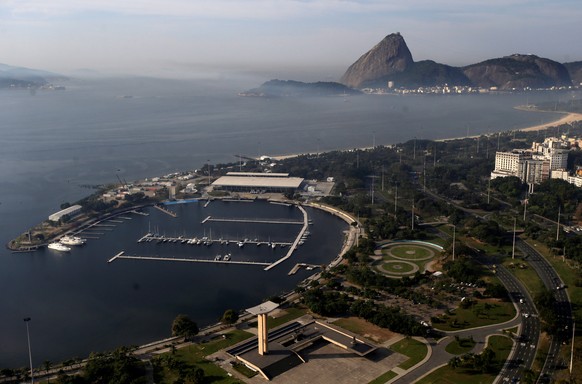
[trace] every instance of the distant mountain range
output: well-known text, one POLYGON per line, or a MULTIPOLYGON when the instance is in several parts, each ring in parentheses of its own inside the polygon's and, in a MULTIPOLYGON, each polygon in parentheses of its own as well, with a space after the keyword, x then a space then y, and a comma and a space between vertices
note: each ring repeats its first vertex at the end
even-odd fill
POLYGON ((347 69, 340 82, 353 88, 380 87, 385 88, 390 81, 394 87, 402 87, 409 88, 447 85, 472 86, 487 88, 495 87, 500 90, 506 90, 532 88, 545 88, 578 85, 582 83, 582 62, 562 63, 532 55, 515 54, 500 58, 496 58, 463 67, 454 67, 428 60, 415 62, 402 36, 398 32, 387 36, 379 43, 363 55, 347 69))
POLYGON ((59 74, 41 70, 12 66, 0 63, 0 88, 34 88, 43 86, 55 81, 66 80, 66 77, 59 74))
POLYGON ((286 97, 309 96, 338 96, 359 94, 362 92, 336 82, 324 82, 306 83, 298 81, 288 80, 271 80, 264 83, 257 88, 251 89, 247 91, 239 93, 240 96, 271 97, 286 97))

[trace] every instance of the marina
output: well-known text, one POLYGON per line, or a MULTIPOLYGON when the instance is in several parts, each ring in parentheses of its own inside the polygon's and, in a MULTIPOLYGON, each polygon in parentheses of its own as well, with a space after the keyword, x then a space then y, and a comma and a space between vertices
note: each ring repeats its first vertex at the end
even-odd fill
POLYGON ((245 245, 255 245, 257 246, 266 245, 272 248, 291 246, 294 243, 287 242, 261 241, 257 239, 233 239, 235 238, 227 239, 222 238, 214 239, 205 236, 199 238, 197 237, 187 238, 183 236, 173 237, 148 233, 147 232, 144 236, 137 240, 138 243, 150 242, 161 243, 176 243, 190 245, 204 245, 209 246, 214 244, 227 245, 237 245, 242 248, 245 245))

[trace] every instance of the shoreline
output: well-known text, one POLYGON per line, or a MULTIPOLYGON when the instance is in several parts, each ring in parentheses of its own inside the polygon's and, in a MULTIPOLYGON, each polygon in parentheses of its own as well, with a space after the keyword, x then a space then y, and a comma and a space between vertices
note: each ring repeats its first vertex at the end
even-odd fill
MULTIPOLYGON (((545 123, 522 128, 512 129, 513 130, 498 131, 501 132, 519 131, 528 132, 538 131, 565 124, 571 124, 582 120, 582 113, 567 112, 561 111, 556 111, 540 110, 525 106, 517 106, 513 108, 522 111, 545 113, 553 113, 565 115, 564 116, 553 121, 545 123)), ((313 155, 317 155, 331 151, 323 151, 319 153, 313 153, 309 152, 283 155, 270 156, 271 159, 279 161, 300 156, 313 155)), ((463 136, 431 140, 437 142, 444 142, 453 140, 457 140, 469 138, 476 138, 483 135, 473 135, 471 136, 463 136)), ((359 150, 368 150, 374 147, 362 147, 355 149, 359 150)), ((347 151, 352 149, 345 149, 342 151, 347 151)), ((387 146, 382 144, 381 144, 377 146, 387 146)))
POLYGON ((514 109, 522 111, 536 112, 541 113, 555 113, 560 114, 564 116, 554 121, 533 126, 517 129, 519 131, 530 132, 543 130, 548 128, 565 124, 570 124, 575 122, 582 121, 582 114, 580 113, 557 111, 540 110, 526 106, 515 106, 514 109))

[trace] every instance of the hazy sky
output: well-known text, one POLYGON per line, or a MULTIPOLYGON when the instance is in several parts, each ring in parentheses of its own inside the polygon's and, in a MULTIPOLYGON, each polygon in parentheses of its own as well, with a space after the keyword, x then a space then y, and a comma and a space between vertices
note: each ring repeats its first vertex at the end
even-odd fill
POLYGON ((430 59, 450 65, 463 65, 515 53, 532 53, 561 62, 582 60, 582 0, 265 0, 0 0, 0 63, 66 72, 80 68, 89 68, 107 72, 181 74, 246 72, 281 77, 311 73, 330 79, 337 79, 349 65, 388 34, 398 31, 403 35, 415 60, 430 59))

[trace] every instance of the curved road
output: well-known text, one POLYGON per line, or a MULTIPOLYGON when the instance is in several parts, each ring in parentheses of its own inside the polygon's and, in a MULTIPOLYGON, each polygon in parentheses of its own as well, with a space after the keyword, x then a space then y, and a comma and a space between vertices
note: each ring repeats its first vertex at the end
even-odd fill
POLYGON ((571 331, 573 324, 571 303, 568 296, 565 286, 559 276, 548 261, 533 247, 521 239, 516 239, 516 245, 526 256, 530 264, 535 270, 546 287, 553 291, 556 299, 555 310, 558 318, 557 325, 558 329, 552 340, 545 363, 537 383, 549 383, 554 370, 559 366, 558 356, 561 344, 571 339, 571 331))

